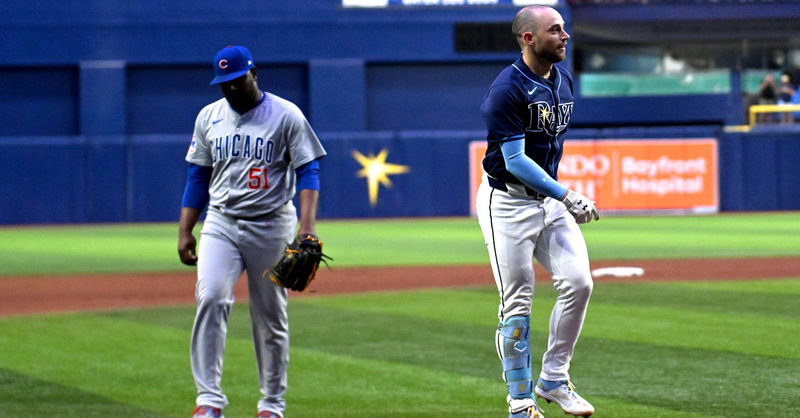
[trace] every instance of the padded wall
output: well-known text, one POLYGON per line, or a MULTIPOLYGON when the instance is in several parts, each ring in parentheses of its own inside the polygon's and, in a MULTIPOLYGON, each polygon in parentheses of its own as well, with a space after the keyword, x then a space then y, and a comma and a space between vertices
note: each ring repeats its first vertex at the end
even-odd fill
MULTIPOLYGON (((0 224, 148 221, 177 221, 187 165, 183 160, 189 140, 185 135, 138 135, 125 137, 29 137, 0 142, 0 178, 4 179, 2 189, 4 205, 0 205, 0 224)), ((409 216, 464 216, 469 214, 468 142, 482 139, 483 131, 461 131, 339 132, 319 132, 320 137, 329 154, 322 162, 319 218, 345 218, 409 216), (387 175, 392 187, 380 185, 375 201, 370 201, 367 178, 358 175, 364 166, 354 157, 356 153, 391 165, 406 167, 405 173, 387 175)), ((748 134, 718 134, 720 205, 721 211, 800 210, 800 196, 797 192, 800 167, 795 162, 800 150, 800 132, 788 133, 761 132, 748 134)), ((641 129, 573 130, 570 137, 577 139, 709 137, 707 128, 648 128, 641 129)))

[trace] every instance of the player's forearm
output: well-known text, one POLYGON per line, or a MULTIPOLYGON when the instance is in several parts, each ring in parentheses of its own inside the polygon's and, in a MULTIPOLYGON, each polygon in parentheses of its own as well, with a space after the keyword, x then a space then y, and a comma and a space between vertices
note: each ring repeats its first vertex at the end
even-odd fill
POLYGON ((501 147, 507 170, 521 181, 526 186, 538 192, 559 200, 563 199, 567 192, 567 188, 559 183, 545 172, 544 170, 524 153, 524 140, 514 140, 503 143, 501 147))
POLYGON ((197 209, 189 207, 182 207, 179 222, 179 233, 182 235, 187 234, 191 235, 194 227, 199 219, 201 211, 197 209))
POLYGON ((299 221, 300 225, 299 234, 316 234, 315 229, 319 192, 317 190, 309 189, 303 189, 299 191, 300 211, 300 217, 299 221))

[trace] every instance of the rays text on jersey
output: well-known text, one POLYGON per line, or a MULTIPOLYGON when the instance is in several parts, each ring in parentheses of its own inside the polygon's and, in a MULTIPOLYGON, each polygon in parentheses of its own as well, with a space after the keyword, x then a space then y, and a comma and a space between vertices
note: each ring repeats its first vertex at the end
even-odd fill
POLYGON ((259 137, 252 139, 250 135, 245 135, 236 134, 213 138, 209 141, 212 149, 213 163, 223 159, 236 158, 249 158, 255 160, 263 161, 267 163, 271 163, 273 158, 274 143, 270 140, 259 137))
POLYGON ((559 133, 566 128, 571 118, 574 102, 560 103, 556 106, 551 106, 547 101, 537 101, 528 105, 530 113, 530 125, 527 130, 537 132, 545 131, 550 134, 555 135, 559 133))

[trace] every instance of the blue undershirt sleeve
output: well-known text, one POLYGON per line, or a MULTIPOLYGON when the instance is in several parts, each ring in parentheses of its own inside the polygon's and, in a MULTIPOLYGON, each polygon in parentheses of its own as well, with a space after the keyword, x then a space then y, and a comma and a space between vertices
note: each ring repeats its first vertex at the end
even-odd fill
POLYGON ((296 191, 304 190, 302 189, 320 190, 319 174, 320 172, 319 160, 317 159, 298 167, 295 171, 297 176, 296 191))
POLYGON ((566 194, 567 188, 548 175, 540 166, 526 155, 524 151, 524 139, 515 139, 501 143, 501 149, 507 170, 529 188, 553 198, 560 200, 566 194))
POLYGON ((190 164, 185 188, 182 201, 182 207, 190 207, 200 210, 204 210, 209 201, 209 186, 212 173, 212 168, 194 164, 190 164))

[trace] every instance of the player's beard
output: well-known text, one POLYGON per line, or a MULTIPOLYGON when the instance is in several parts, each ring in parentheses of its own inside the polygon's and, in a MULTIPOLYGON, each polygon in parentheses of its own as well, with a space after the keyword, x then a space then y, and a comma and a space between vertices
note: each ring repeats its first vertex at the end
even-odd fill
POLYGON ((557 63, 562 61, 565 59, 566 55, 566 51, 562 52, 561 50, 557 49, 555 50, 549 51, 545 54, 545 58, 549 61, 553 63, 557 63))
MULTIPOLYGON (((551 49, 544 49, 540 51, 537 51, 539 56, 543 58, 547 61, 551 63, 557 63, 563 61, 566 57, 566 50, 562 51, 559 49, 560 45, 555 48, 551 49)), ((567 45, 562 45, 565 47, 567 45)))

